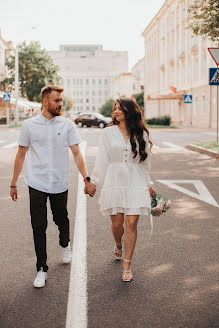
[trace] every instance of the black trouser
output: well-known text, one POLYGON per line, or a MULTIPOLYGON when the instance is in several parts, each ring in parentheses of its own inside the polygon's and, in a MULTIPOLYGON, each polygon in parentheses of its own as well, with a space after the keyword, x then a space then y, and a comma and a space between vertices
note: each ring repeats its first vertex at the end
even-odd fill
POLYGON ((46 246, 46 231, 48 222, 47 221, 47 199, 49 196, 51 211, 52 209, 53 219, 59 230, 59 244, 63 247, 67 247, 69 240, 69 224, 67 208, 67 202, 68 190, 64 192, 56 194, 51 194, 39 191, 30 187, 29 186, 30 206, 31 221, 33 232, 35 250, 37 258, 37 262, 36 266, 38 272, 42 266, 44 271, 48 271, 48 267, 46 263, 47 259, 46 246))

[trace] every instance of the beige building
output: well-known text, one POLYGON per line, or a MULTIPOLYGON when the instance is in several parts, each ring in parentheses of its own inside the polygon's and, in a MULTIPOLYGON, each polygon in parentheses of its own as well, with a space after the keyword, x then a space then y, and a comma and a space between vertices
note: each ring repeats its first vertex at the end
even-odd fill
POLYGON ((112 82, 112 87, 113 99, 115 99, 121 97, 131 97, 133 93, 133 78, 132 73, 126 72, 128 73, 122 73, 115 78, 112 82))
POLYGON ((0 90, 4 91, 3 90, 3 87, 2 82, 6 77, 7 73, 5 63, 8 50, 9 51, 11 51, 12 47, 12 42, 10 41, 8 42, 4 40, 1 34, 1 29, 0 32, 0 90))
POLYGON ((142 92, 144 89, 144 77, 145 63, 145 59, 144 57, 138 61, 133 67, 131 70, 133 78, 133 92, 134 94, 142 92))
POLYGON ((168 114, 172 117, 172 122, 186 127, 191 126, 203 128, 216 128, 216 86, 209 86, 208 76, 210 67, 216 67, 215 63, 208 52, 207 48, 212 46, 211 42, 201 37, 192 37, 192 31, 186 28, 187 22, 187 14, 188 0, 167 0, 146 28, 142 34, 145 39, 145 113, 146 118, 168 114), (193 96, 193 104, 183 104, 183 94, 188 94, 193 96))
POLYGON ((112 97, 112 80, 121 73, 128 71, 128 53, 125 51, 113 51, 103 50, 102 45, 61 45, 59 51, 50 51, 49 53, 56 65, 58 65, 60 69, 59 74, 62 79, 62 85, 65 90, 65 95, 73 99, 74 103, 74 111, 98 111, 100 107, 104 104, 106 100, 112 97))

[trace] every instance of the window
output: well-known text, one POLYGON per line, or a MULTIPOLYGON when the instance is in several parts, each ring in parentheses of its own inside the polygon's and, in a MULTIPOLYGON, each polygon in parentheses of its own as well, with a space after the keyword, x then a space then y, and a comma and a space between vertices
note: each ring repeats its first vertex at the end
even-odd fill
POLYGON ((100 90, 99 89, 98 95, 101 96, 102 95, 102 91, 100 90))
POLYGON ((86 103, 89 103, 89 99, 87 97, 86 99, 86 103))
POLYGON ((201 114, 205 114, 206 110, 206 100, 205 96, 202 96, 202 101, 201 114))
POLYGON ((104 79, 104 85, 108 85, 108 80, 106 79, 104 79))
POLYGON ((194 97, 193 104, 193 111, 195 117, 197 114, 197 97, 194 97))
POLYGON ((95 84, 95 79, 92 79, 92 84, 96 85, 95 84))
POLYGON ((99 86, 100 85, 102 84, 102 80, 100 78, 98 81, 99 86))
POLYGON ((194 69, 193 73, 194 71, 193 78, 194 80, 198 80, 198 60, 197 55, 194 59, 194 69))
POLYGON ((86 83, 88 86, 89 82, 89 79, 86 79, 86 83))
POLYGON ((92 95, 95 96, 95 91, 92 91, 92 95))
POLYGON ((206 57, 205 53, 202 57, 202 78, 205 78, 206 76, 206 57))

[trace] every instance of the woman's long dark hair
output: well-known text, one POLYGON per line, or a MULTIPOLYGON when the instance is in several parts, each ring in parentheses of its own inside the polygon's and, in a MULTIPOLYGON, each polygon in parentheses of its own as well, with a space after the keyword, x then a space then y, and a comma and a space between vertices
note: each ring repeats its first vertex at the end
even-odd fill
MULTIPOLYGON (((150 149, 151 149, 153 144, 149 138, 149 131, 146 126, 143 117, 141 110, 135 101, 130 98, 121 98, 117 99, 113 107, 113 111, 115 110, 115 106, 118 101, 119 104, 121 109, 124 113, 125 114, 126 124, 128 131, 130 134, 130 139, 132 151, 134 154, 133 158, 137 157, 137 146, 136 141, 138 142, 139 146, 139 148, 140 162, 145 160, 147 158, 146 147, 146 143, 143 137, 144 130, 145 131, 146 131, 150 145, 150 149)), ((113 125, 119 125, 119 121, 117 121, 115 115, 112 117, 113 125)))

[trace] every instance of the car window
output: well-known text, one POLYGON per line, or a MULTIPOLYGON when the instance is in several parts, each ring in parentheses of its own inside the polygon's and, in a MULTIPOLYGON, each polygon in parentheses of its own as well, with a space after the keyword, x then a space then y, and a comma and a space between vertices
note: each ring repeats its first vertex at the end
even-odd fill
POLYGON ((105 117, 100 113, 96 113, 95 116, 100 119, 105 119, 105 117))

